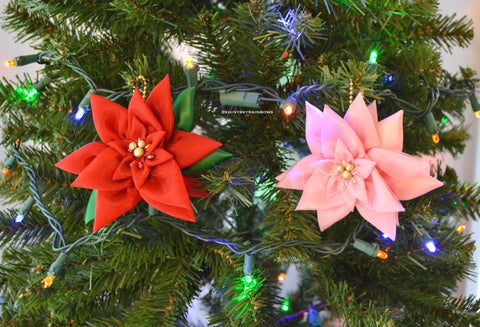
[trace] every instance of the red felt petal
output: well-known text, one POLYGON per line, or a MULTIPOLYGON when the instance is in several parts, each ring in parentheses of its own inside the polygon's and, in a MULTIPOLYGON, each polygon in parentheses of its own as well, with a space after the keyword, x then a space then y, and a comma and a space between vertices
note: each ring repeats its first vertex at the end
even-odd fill
POLYGON ((172 104, 172 100, 170 86, 169 76, 167 74, 162 81, 156 85, 150 94, 146 101, 153 113, 161 124, 165 132, 166 130, 166 139, 169 139, 173 129, 174 123, 174 118, 172 104))
POLYGON ((59 162, 54 165, 61 169, 72 173, 79 174, 102 152, 108 148, 106 145, 100 142, 94 142, 84 146, 76 151, 72 153, 59 162))
POLYGON ((139 159, 141 160, 136 160, 132 162, 131 169, 131 171, 134 183, 136 188, 139 189, 143 186, 149 175, 151 170, 151 167, 147 166, 144 162, 144 158, 139 159))
POLYGON ((118 191, 130 187, 134 182, 129 178, 121 180, 115 180, 113 177, 115 172, 122 161, 123 157, 115 150, 111 148, 107 148, 94 159, 80 174, 72 184, 72 186, 90 189, 95 189, 101 191, 118 191))
POLYGON ((198 180, 198 175, 195 174, 191 175, 183 176, 186 188, 189 196, 196 197, 209 197, 209 192, 206 190, 201 188, 199 178, 198 180))
POLYGON ((166 146, 166 150, 174 155, 175 159, 180 167, 183 168, 190 166, 220 147, 222 144, 209 138, 196 134, 178 130, 174 130, 171 138, 166 146))
POLYGON ((118 166, 113 175, 113 180, 117 181, 120 180, 127 178, 132 177, 131 164, 134 159, 132 156, 128 156, 123 158, 123 159, 118 166))
POLYGON ((173 159, 173 155, 161 148, 157 148, 152 152, 148 154, 144 155, 145 160, 144 161, 147 166, 152 167, 163 164, 165 162, 169 160, 173 159))
POLYGON ((129 150, 129 144, 133 141, 129 140, 119 140, 117 141, 113 141, 108 143, 107 145, 112 148, 116 150, 120 155, 125 156, 132 156, 130 151, 129 150))
POLYGON ((96 231, 101 228, 112 222, 120 216, 135 207, 141 199, 140 195, 134 186, 115 192, 101 191, 97 191, 96 202, 95 215, 93 231, 96 231))
POLYGON ((174 160, 170 160, 161 165, 152 169, 148 179, 139 190, 141 197, 148 203, 158 210, 175 217, 189 221, 195 221, 195 215, 188 196, 184 181, 179 167, 174 160))
POLYGON ((146 140, 147 133, 147 129, 146 128, 143 124, 137 117, 133 116, 129 118, 128 130, 127 133, 126 138, 130 140, 136 141, 141 140, 146 140))
POLYGON ((134 94, 129 104, 128 110, 128 114, 129 122, 134 116, 145 126, 149 133, 153 133, 159 131, 163 131, 163 127, 156 117, 153 113, 149 105, 147 105, 143 98, 138 89, 135 89, 134 94))
POLYGON ((161 132, 156 132, 148 135, 146 139, 146 143, 148 144, 148 148, 147 148, 145 153, 148 154, 155 150, 159 146, 163 148, 164 139, 166 133, 163 131, 159 131, 161 132))
POLYGON ((93 118, 97 132, 103 142, 107 143, 114 140, 125 139, 125 137, 128 125, 127 113, 127 109, 122 106, 103 97, 94 94, 90 94, 93 118))

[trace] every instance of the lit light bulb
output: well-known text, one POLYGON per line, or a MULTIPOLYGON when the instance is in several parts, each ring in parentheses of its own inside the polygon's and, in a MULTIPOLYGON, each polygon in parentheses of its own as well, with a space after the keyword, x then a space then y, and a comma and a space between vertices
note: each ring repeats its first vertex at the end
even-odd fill
POLYGON ((433 240, 428 240, 424 243, 425 249, 426 247, 428 251, 432 253, 433 253, 437 252, 437 248, 433 240))
POLYGON ((381 259, 386 260, 388 258, 388 254, 384 251, 380 250, 378 250, 376 254, 376 258, 377 257, 381 259))
POLYGON ((51 286, 52 285, 55 278, 55 276, 51 274, 49 274, 40 282, 43 284, 43 288, 47 288, 51 286))
POLYGON ((5 61, 5 66, 8 67, 9 67, 17 66, 17 61, 14 59, 10 60, 9 59, 6 63, 5 61))
POLYGON ((459 233, 463 233, 461 232, 465 231, 466 227, 467 226, 463 224, 459 226, 456 228, 456 231, 459 233))
POLYGON ((480 120, 480 110, 476 111, 475 110, 475 114, 476 118, 479 118, 480 120))
POLYGON ((279 282, 283 282, 285 279, 286 274, 283 272, 278 275, 278 280, 279 282))
POLYGON ((25 217, 25 215, 21 214, 17 214, 16 219, 15 217, 15 222, 17 223, 21 223, 25 217))
POLYGON ((383 233, 382 236, 383 239, 389 239, 389 235, 385 233, 383 233))
POLYGON ((295 107, 291 104, 287 104, 284 108, 283 110, 285 115, 288 116, 292 115, 294 113, 295 109, 295 107))
POLYGON ((194 64, 193 58, 189 57, 186 58, 186 62, 185 64, 186 68, 191 69, 193 69, 195 66, 195 62, 194 64))
POLYGON ((281 306, 281 310, 284 311, 289 311, 290 305, 289 299, 287 298, 285 298, 281 306))
POLYGON ((372 50, 370 53, 369 63, 372 64, 377 64, 377 62, 378 52, 376 50, 372 50))
POLYGON ((433 142, 437 144, 440 142, 440 138, 438 134, 434 134, 432 135, 431 135, 433 142))
POLYGON ((77 111, 74 116, 74 120, 79 121, 82 119, 87 112, 86 108, 82 107, 79 107, 77 111))
POLYGON ((2 168, 2 173, 3 177, 4 177, 10 173, 13 169, 10 169, 2 168))

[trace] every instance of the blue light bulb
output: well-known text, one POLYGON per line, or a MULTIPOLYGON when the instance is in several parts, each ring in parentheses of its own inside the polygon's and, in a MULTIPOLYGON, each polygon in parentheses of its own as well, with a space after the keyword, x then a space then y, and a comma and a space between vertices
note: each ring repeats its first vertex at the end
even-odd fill
POLYGON ((22 222, 25 217, 24 215, 19 213, 19 215, 18 213, 15 219, 15 222, 18 223, 22 222))
POLYGON ((382 234, 383 239, 389 239, 389 235, 385 233, 382 234))
POLYGON ((433 253, 437 252, 437 248, 433 240, 429 240, 424 243, 425 248, 427 248, 429 252, 433 253))
POLYGON ((79 107, 77 111, 74 116, 74 118, 76 121, 80 121, 83 118, 87 111, 84 107, 79 107))

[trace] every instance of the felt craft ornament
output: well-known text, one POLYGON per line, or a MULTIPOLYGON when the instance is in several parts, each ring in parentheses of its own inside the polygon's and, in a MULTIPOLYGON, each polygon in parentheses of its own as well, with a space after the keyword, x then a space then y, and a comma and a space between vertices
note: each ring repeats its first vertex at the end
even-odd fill
POLYGON ((403 111, 399 111, 379 122, 375 101, 367 107, 360 93, 349 108, 343 119, 326 105, 323 112, 306 102, 306 139, 312 154, 302 159, 287 171, 277 177, 278 183, 276 187, 303 190, 302 196, 295 210, 316 210, 320 229, 323 231, 346 216, 355 209, 371 224, 394 240, 398 223, 398 212, 405 211, 399 200, 410 200, 444 184, 429 175, 429 165, 420 159, 402 152, 403 144, 403 111))
POLYGON ((127 108, 95 94, 91 94, 91 101, 93 120, 98 134, 102 142, 95 142, 85 145, 56 164, 58 168, 79 175, 71 186, 96 190, 92 194, 87 211, 94 209, 94 231, 100 229, 136 206, 141 199, 160 211, 175 217, 190 221, 196 220, 189 196, 202 197, 209 193, 199 189, 195 174, 215 166, 232 155, 219 149, 222 144, 206 137, 189 132, 193 125, 193 98, 196 88, 190 88, 182 92, 172 105, 169 76, 167 75, 152 91, 145 102, 137 88, 127 108))

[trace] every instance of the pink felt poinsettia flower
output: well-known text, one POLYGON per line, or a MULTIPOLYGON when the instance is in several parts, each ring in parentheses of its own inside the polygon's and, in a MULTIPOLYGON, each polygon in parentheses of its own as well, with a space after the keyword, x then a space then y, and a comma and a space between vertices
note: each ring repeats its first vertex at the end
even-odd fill
POLYGON ((287 171, 277 177, 278 182, 277 187, 304 190, 296 210, 316 210, 321 232, 343 218, 355 209, 371 224, 394 240, 398 223, 398 212, 405 211, 399 200, 410 200, 443 185, 440 181, 430 176, 428 163, 402 152, 403 144, 403 110, 379 122, 375 102, 367 106, 360 93, 351 105, 343 119, 326 105, 323 112, 306 102, 306 139, 312 154, 302 159, 287 171))

